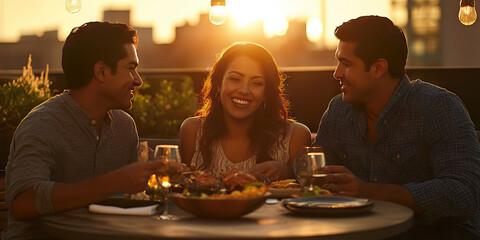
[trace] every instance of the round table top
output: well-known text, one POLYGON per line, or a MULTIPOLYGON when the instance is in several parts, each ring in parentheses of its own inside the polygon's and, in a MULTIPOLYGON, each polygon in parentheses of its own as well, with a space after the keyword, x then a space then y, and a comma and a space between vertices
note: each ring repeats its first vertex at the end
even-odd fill
POLYGON ((154 217, 148 216, 132 216, 93 214, 85 208, 78 209, 54 215, 45 216, 41 219, 44 231, 53 237, 73 239, 174 239, 223 239, 227 238, 248 239, 297 239, 301 238, 330 239, 381 239, 391 237, 406 231, 413 225, 413 212, 406 207, 393 203, 382 201, 374 201, 374 206, 371 211, 365 214, 352 216, 318 216, 312 217, 296 215, 284 208, 281 202, 274 204, 265 204, 257 210, 238 219, 219 220, 199 218, 193 216, 173 206, 168 211, 179 219, 170 221, 158 220, 154 217))

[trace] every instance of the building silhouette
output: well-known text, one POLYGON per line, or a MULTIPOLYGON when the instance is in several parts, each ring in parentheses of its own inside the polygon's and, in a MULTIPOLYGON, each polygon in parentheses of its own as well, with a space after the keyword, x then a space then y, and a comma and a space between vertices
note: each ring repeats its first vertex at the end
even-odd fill
MULTIPOLYGON (((140 68, 206 68, 212 65, 218 53, 227 46, 237 41, 250 41, 258 43, 264 46, 272 53, 280 67, 313 66, 335 66, 334 49, 326 50, 317 47, 307 39, 305 22, 297 21, 290 22, 288 30, 285 35, 280 37, 266 38, 263 32, 263 25, 259 22, 250 24, 244 29, 233 26, 234 21, 228 20, 222 25, 218 26, 211 24, 206 14, 201 16, 198 24, 194 26, 187 25, 176 28, 176 37, 174 42, 170 44, 157 44, 153 42, 153 29, 132 26, 138 31, 140 39, 138 52, 140 60, 140 68)), ((457 19, 459 1, 445 0, 392 0, 392 11, 408 15, 407 21, 400 25, 406 33, 410 48, 407 66, 461 66, 476 67, 480 66, 480 46, 475 43, 480 41, 480 23, 476 23, 471 26, 463 26, 457 19)), ((58 31, 49 31, 40 36, 22 36, 19 42, 13 43, 0 43, 0 70, 19 70, 26 64, 28 55, 32 54, 32 62, 34 69, 43 69, 47 63, 53 71, 61 71, 61 50, 64 42, 57 39, 58 31)), ((104 11, 104 20, 130 23, 130 11, 104 11)))
MULTIPOLYGON (((187 25, 176 28, 176 40, 170 44, 154 44, 153 39, 153 28, 142 28, 133 26, 137 31, 140 38, 138 52, 142 68, 207 68, 214 62, 217 54, 227 46, 237 41, 249 41, 261 44, 271 51, 280 66, 299 66, 332 65, 336 63, 332 51, 321 51, 313 50, 314 44, 308 41, 305 31, 307 25, 302 22, 291 22, 289 29, 284 36, 267 39, 263 33, 263 25, 259 23, 250 24, 246 30, 236 29, 228 23, 218 26, 211 24, 208 19, 208 15, 200 15, 199 25, 193 26, 187 25)), ((22 36, 18 43, 0 43, 0 69, 19 69, 26 64, 28 55, 32 54, 32 64, 35 69, 44 68, 47 63, 52 70, 61 70, 61 54, 63 42, 57 39, 58 31, 49 31, 39 37, 34 35, 22 36)), ((104 11, 104 21, 130 23, 130 11, 104 11)))

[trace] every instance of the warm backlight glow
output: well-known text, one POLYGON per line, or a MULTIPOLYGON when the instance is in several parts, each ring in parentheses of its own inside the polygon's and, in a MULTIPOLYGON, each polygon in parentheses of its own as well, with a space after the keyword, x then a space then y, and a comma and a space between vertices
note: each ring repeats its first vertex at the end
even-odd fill
POLYGON ((277 18, 265 19, 264 22, 264 33, 267 38, 270 38, 276 35, 277 36, 281 36, 285 35, 288 29, 289 24, 288 22, 285 18, 279 17, 277 18))
POLYGON ((321 39, 323 32, 323 25, 320 19, 318 18, 312 18, 307 21, 306 30, 307 37, 309 41, 313 42, 317 42, 321 39))
MULTIPOLYGON (((148 186, 153 189, 158 189, 160 186, 158 182, 157 177, 155 174, 152 174, 150 177, 149 181, 148 179, 148 186)), ((161 184, 161 186, 165 188, 169 188, 171 185, 170 181, 169 183, 169 178, 168 176, 164 176, 160 178, 161 184)))
MULTIPOLYGON (((0 0, 0 42, 17 42, 21 35, 35 35, 42 36, 45 31, 59 30, 59 41, 64 41, 72 28, 89 21, 102 20, 104 10, 130 10, 130 19, 132 27, 153 28, 153 39, 155 43, 172 43, 175 39, 175 27, 181 27, 186 25, 195 26, 200 20, 199 14, 208 14, 211 9, 211 0, 184 0, 180 1, 162 0, 148 0, 144 1, 126 0, 96 0, 82 1, 81 10, 74 15, 65 10, 67 1, 80 3, 81 0, 44 0, 40 1, 24 0, 0 0)), ((307 22, 307 36, 310 41, 316 42, 320 39, 327 49, 335 49, 337 41, 333 33, 335 27, 350 19, 363 15, 378 15, 391 17, 391 0, 250 0, 226 0, 226 14, 228 21, 233 20, 231 26, 237 28, 230 31, 244 30, 249 32, 250 26, 257 26, 251 23, 263 24, 264 33, 266 37, 281 36, 288 33, 292 21, 307 22)), ((403 19, 407 19, 407 10, 403 19)))
POLYGON ((235 0, 233 1, 228 1, 226 2, 229 14, 234 18, 238 26, 242 28, 246 27, 250 23, 260 20, 261 11, 263 3, 263 1, 242 0, 242 1, 235 0))
POLYGON ((172 185, 171 184, 169 180, 169 176, 163 176, 161 179, 161 183, 164 188, 168 188, 172 185))
POLYGON ((281 1, 266 0, 262 1, 254 0, 244 0, 240 1, 227 1, 227 6, 229 14, 234 18, 238 27, 243 28, 247 27, 250 24, 256 22, 263 22, 263 28, 265 36, 268 38, 275 36, 281 36, 285 35, 288 29, 289 25, 288 21, 284 13, 285 10, 281 1))
POLYGON ((149 181, 148 179, 148 186, 151 188, 157 189, 158 188, 158 184, 157 179, 155 174, 152 174, 150 177, 149 181))

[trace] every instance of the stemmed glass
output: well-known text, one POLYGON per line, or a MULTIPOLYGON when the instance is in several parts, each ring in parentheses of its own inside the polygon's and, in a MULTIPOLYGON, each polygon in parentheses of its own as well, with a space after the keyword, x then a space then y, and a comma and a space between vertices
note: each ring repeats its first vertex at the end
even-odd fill
POLYGON ((168 204, 169 206, 168 197, 170 188, 178 180, 181 175, 183 169, 180 156, 179 150, 177 145, 157 145, 155 148, 154 157, 154 161, 162 161, 163 163, 156 173, 157 178, 157 182, 163 190, 164 196, 164 200, 165 208, 163 212, 159 217, 160 219, 165 220, 172 220, 175 218, 168 213, 168 204))
POLYGON ((299 151, 296 157, 294 167, 294 171, 301 188, 302 192, 306 191, 311 193, 314 189, 314 186, 322 187, 325 182, 326 174, 320 173, 325 166, 325 156, 322 147, 302 147, 299 151))

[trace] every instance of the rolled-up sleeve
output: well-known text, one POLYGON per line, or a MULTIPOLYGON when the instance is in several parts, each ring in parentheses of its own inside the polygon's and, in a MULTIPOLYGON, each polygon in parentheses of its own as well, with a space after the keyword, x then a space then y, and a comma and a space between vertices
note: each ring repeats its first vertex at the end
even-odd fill
POLYGON ((439 97, 430 108, 424 123, 424 141, 431 147, 429 159, 432 165, 434 178, 425 182, 404 184, 411 193, 419 207, 423 210, 422 219, 431 221, 441 218, 446 218, 458 220, 465 220, 470 218, 477 212, 479 205, 480 175, 480 148, 472 121, 471 121, 465 108, 461 102, 456 96, 446 94, 439 97))
POLYGON ((40 214, 46 214, 55 212, 52 201, 52 194, 54 183, 51 178, 55 165, 53 154, 55 148, 55 144, 49 136, 53 133, 52 123, 42 119, 42 117, 37 115, 38 118, 34 121, 30 121, 27 117, 21 124, 14 135, 10 150, 9 160, 6 171, 7 172, 6 181, 6 199, 10 208, 13 199, 20 193, 32 187, 35 194, 35 203, 37 210, 40 214))

